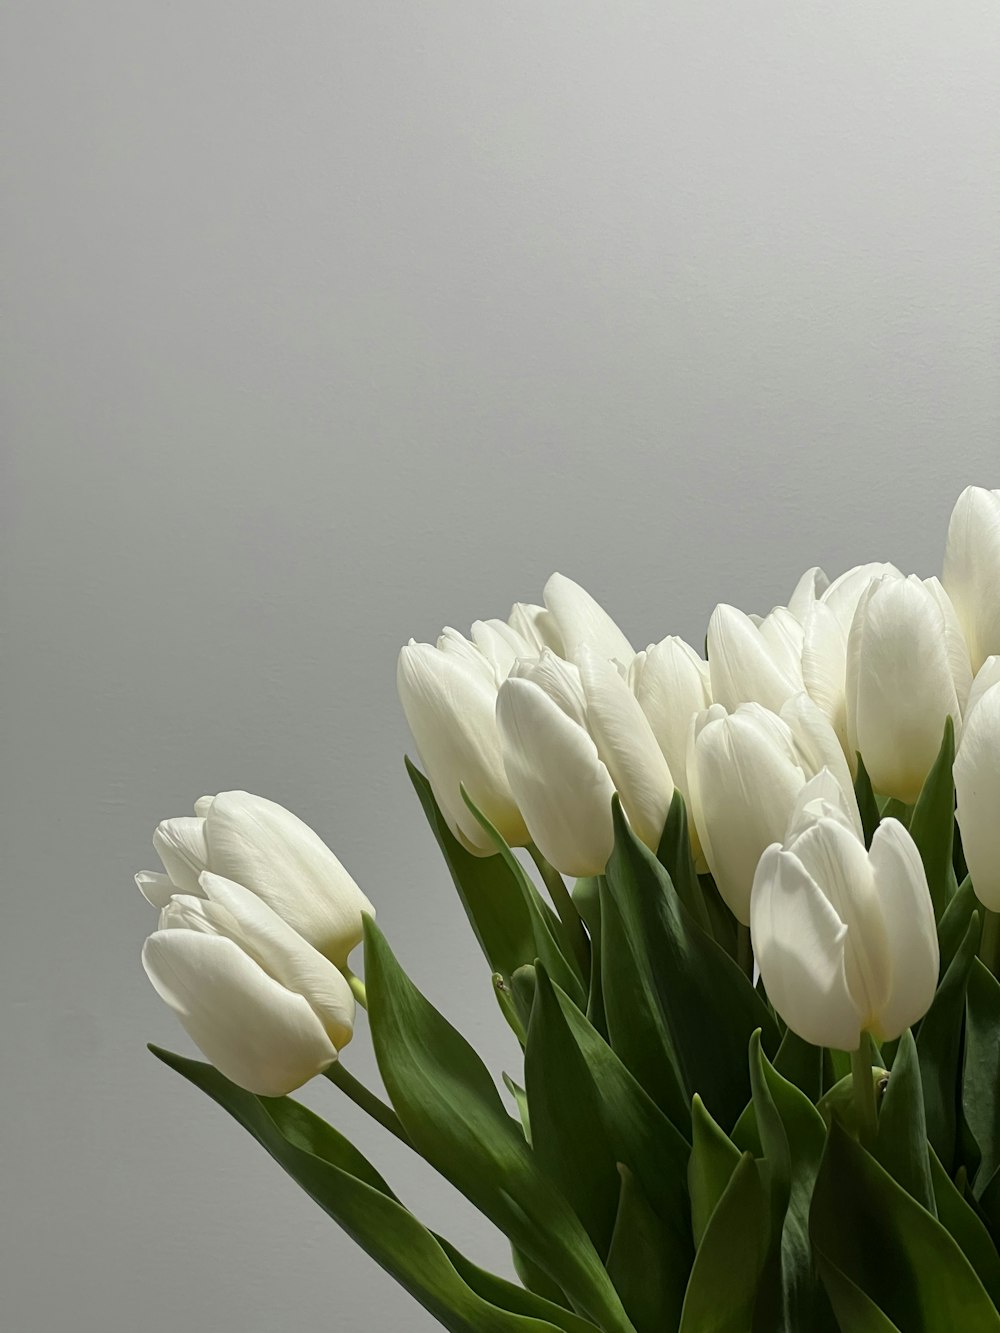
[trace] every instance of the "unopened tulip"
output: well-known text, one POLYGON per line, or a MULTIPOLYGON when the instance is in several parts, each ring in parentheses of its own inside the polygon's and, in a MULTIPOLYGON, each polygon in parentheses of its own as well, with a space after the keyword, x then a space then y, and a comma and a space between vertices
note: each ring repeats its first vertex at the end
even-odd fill
POLYGON ((201 896, 179 895, 169 899, 161 914, 160 928, 146 940, 141 957, 151 982, 208 1060, 233 1082, 257 1095, 275 1097, 290 1093, 329 1066, 352 1037, 355 1000, 343 974, 254 893, 240 884, 203 872, 198 885, 201 896))
POLYGON ((846 682, 848 637, 859 600, 870 583, 876 578, 890 574, 901 576, 894 565, 882 563, 872 563, 852 568, 833 581, 818 597, 805 607, 802 615, 803 637, 801 666, 803 682, 812 699, 822 710, 835 730, 853 774, 856 770, 856 754, 850 749, 846 715, 846 682))
POLYGON ((302 820, 275 802, 240 790, 201 798, 195 806, 196 816, 162 821, 152 839, 165 868, 166 875, 143 873, 135 877, 140 888, 152 905, 163 908, 174 893, 201 896, 200 878, 205 869, 238 883, 262 900, 318 951, 339 966, 345 965, 349 954, 362 938, 362 913, 374 914, 374 908, 332 851, 302 820))
MULTIPOLYGON (((992 912, 1000 912, 1000 683, 993 681, 970 706, 954 767, 957 802, 957 819, 961 830, 962 846, 976 896, 992 912)), ((987 668, 985 664, 976 681, 987 668)))
MULTIPOLYGON (((397 686, 402 706, 436 800, 452 833, 469 851, 482 856, 492 855, 497 849, 462 797, 463 785, 477 807, 512 846, 525 845, 530 839, 506 777, 496 720, 497 685, 514 659, 499 672, 499 657, 491 662, 481 650, 451 631, 442 636, 439 647, 412 642, 400 651, 397 670, 397 686)), ((479 636, 497 655, 512 645, 494 627, 481 623, 479 636)))
POLYGON ((959 734, 972 680, 967 650, 954 611, 939 580, 886 575, 870 583, 860 599, 849 636, 846 688, 847 731, 851 751, 860 751, 875 790, 908 803, 914 802, 940 749, 946 718, 951 717, 959 734))
POLYGON ((959 497, 950 520, 943 573, 943 583, 954 605, 968 644, 973 670, 978 671, 987 656, 1000 653, 1000 492, 976 487, 968 487, 959 497))
POLYGON ((787 607, 776 608, 767 617, 755 620, 732 606, 722 604, 717 607, 710 620, 707 639, 712 699, 731 711, 742 704, 753 702, 778 713, 785 702, 803 689, 801 667, 802 627, 787 607))
POLYGON ((637 654, 629 668, 628 680, 645 715, 676 782, 686 797, 686 782, 684 778, 688 737, 693 716, 707 708, 712 701, 708 665, 682 638, 671 636, 637 654))
POLYGON ((840 808, 822 801, 807 803, 782 842, 767 847, 757 868, 751 900, 751 934, 755 958, 769 999, 790 1030, 812 1044, 849 1051, 858 1049, 863 1031, 881 1041, 893 1040, 925 1014, 933 999, 938 979, 939 953, 933 908, 920 855, 906 828, 893 818, 881 822, 869 852, 840 808))
POLYGON ((575 661, 581 648, 585 646, 593 650, 597 655, 618 661, 626 668, 634 655, 634 650, 626 637, 609 615, 585 589, 562 574, 554 573, 544 587, 544 603, 555 621, 563 655, 566 659, 575 661))
POLYGON ((579 877, 602 874, 613 846, 612 799, 615 787, 585 723, 586 704, 576 668, 549 655, 544 664, 522 664, 516 669, 527 674, 511 676, 501 687, 497 699, 497 717, 507 777, 527 824, 531 839, 544 856, 562 873, 579 877))
POLYGON ((750 923, 750 894, 758 861, 766 846, 784 837, 787 822, 807 778, 791 728, 773 713, 756 703, 747 703, 728 714, 723 706, 716 703, 693 720, 689 739, 687 773, 693 817, 702 851, 722 896, 740 923, 750 923))
POLYGON ((564 655, 564 647, 554 615, 546 607, 527 603, 515 603, 508 618, 508 624, 533 646, 533 655, 538 656, 547 647, 560 655, 564 655))

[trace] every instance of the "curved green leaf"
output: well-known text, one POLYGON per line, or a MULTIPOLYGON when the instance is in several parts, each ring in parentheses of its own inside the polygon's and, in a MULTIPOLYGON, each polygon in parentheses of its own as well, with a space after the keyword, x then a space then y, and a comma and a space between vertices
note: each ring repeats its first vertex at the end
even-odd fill
POLYGON ((687 1275, 686 1266, 678 1283, 676 1270, 663 1260, 672 1249, 674 1237, 662 1218, 653 1210, 634 1174, 620 1163, 620 1197, 607 1262, 608 1272, 638 1333, 663 1333, 677 1328, 687 1275))
POLYGON ((767 1253, 769 1226, 767 1201, 753 1157, 748 1153, 743 1155, 714 1211, 697 1252, 685 1296, 679 1333, 751 1333, 759 1280, 767 1253))
POLYGON ((973 912, 964 938, 940 984, 930 1008, 921 1023, 916 1039, 924 1098, 928 1140, 947 1169, 951 1169, 954 1159, 960 1091, 959 1080, 967 984, 979 936, 979 916, 973 912))
POLYGON ((978 958, 973 961, 969 975, 966 997, 965 1056, 962 1080, 962 1102, 965 1119, 979 1152, 979 1163, 975 1178, 975 1190, 977 1197, 1000 1165, 1000 983, 978 958))
POLYGON ((880 1108, 875 1155, 882 1165, 909 1194, 936 1216, 935 1196, 932 1182, 922 1086, 916 1044, 908 1029, 901 1038, 880 1108))
POLYGON ((943 740, 937 757, 925 781, 909 820, 909 831, 920 852, 925 870, 936 919, 940 920, 957 887, 953 863, 953 846, 955 822, 955 795, 953 775, 955 752, 954 720, 948 715, 945 724, 943 740))
POLYGON ((692 1147, 688 1170, 693 1235, 696 1246, 700 1244, 711 1217, 741 1159, 741 1152, 710 1115, 697 1093, 692 1105, 692 1147))

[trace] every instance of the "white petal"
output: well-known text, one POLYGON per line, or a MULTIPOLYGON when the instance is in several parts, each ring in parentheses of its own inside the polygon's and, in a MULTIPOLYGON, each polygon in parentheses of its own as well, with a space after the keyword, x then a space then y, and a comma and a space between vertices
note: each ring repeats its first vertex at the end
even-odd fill
POLYGON ((613 620, 588 592, 572 580, 556 572, 549 578, 544 590, 545 604, 555 619, 566 658, 575 660, 581 646, 587 645, 602 657, 618 660, 627 665, 634 653, 632 646, 613 620))
POLYGON ((205 823, 210 867, 214 872, 245 886, 265 901, 276 913, 333 962, 342 965, 362 937, 362 913, 374 914, 374 908, 335 855, 311 828, 289 811, 271 800, 238 791, 218 794, 205 823))
POLYGON ((822 595, 821 600, 837 618, 845 635, 849 632, 859 601, 874 580, 888 576, 901 578, 902 574, 893 564, 886 562, 873 562, 851 568, 834 580, 822 595))
POLYGON ((731 606, 723 604, 717 607, 711 618, 708 631, 708 655, 712 697, 731 711, 746 702, 756 702, 778 713, 785 701, 803 688, 801 678, 790 674, 775 659, 773 647, 744 613, 731 606))
POLYGON ((611 803, 615 788, 589 733, 575 722, 533 681, 512 677, 499 690, 497 713, 507 773, 512 790, 524 815, 533 842, 560 872, 580 877, 603 873, 613 845, 611 803))
POLYGON ((675 782, 687 799, 685 772, 688 736, 692 718, 711 704, 709 667, 686 642, 676 637, 669 637, 636 656, 630 671, 630 682, 640 705, 648 720, 675 782))
POLYGON ((847 790, 828 768, 822 768, 800 791, 786 829, 785 846, 790 846, 798 835, 810 824, 823 817, 839 820, 850 830, 859 841, 864 842, 863 826, 853 791, 847 790))
POLYGON ((805 614, 802 659, 803 682, 810 696, 831 723, 853 771, 856 761, 848 743, 845 693, 847 662, 848 632, 829 605, 819 600, 805 614))
POLYGON ((315 1013, 301 995, 291 993, 269 976, 230 939, 178 929, 156 932, 146 940, 142 955, 143 965, 155 989, 175 1013, 202 1053, 225 1077, 259 1096, 282 1096, 301 1086, 335 1060, 338 1054, 315 1013))
POLYGON ((820 567, 816 566, 807 570, 800 578, 789 600, 787 609, 800 623, 809 609, 826 590, 829 585, 829 579, 820 567))
POLYGON ((207 816, 215 799, 214 795, 204 795, 195 802, 194 811, 196 817, 203 819, 207 816))
POLYGON ((303 995, 317 1014, 334 1046, 339 1050, 351 1039, 355 1015, 355 1001, 349 985, 340 970, 306 941, 259 897, 233 881, 207 872, 201 876, 201 887, 212 905, 225 909, 237 933, 230 936, 271 976, 292 992, 303 995))
POLYGON ((751 900, 751 931, 753 950, 769 999, 788 1027, 813 1045, 853 1051, 860 1043, 860 1016, 847 985, 845 967, 846 928, 800 860, 775 844, 764 851, 757 869, 751 900))
POLYGON ((895 819, 886 819, 877 828, 871 847, 870 858, 887 938, 891 980, 888 1000, 881 1009, 875 1035, 881 1040, 892 1040, 925 1015, 934 997, 939 973, 939 948, 933 908, 920 855, 908 831, 895 819))
POLYGON ((149 903, 155 908, 162 909, 173 895, 177 892, 177 888, 167 875, 154 872, 138 872, 134 878, 135 882, 140 891, 149 903))
POLYGON ((632 829, 647 846, 655 850, 662 834, 675 787, 669 768, 643 711, 628 685, 611 662, 585 647, 580 650, 578 661, 587 703, 587 717, 589 729, 618 793, 632 829))
MULTIPOLYGON (((973 680, 973 676, 969 652, 962 629, 953 605, 941 582, 936 578, 924 579, 924 585, 933 596, 942 614, 945 632, 945 645, 960 708, 963 716, 966 711, 973 680)), ((956 733, 960 734, 960 719, 956 719, 956 733)))
POLYGON ((957 817, 961 832, 963 850, 977 897, 989 910, 1000 911, 1000 682, 984 690, 969 713, 954 767, 957 802, 957 817))
POLYGON ((988 655, 1000 653, 1000 597, 996 594, 1000 581, 1000 491, 969 486, 959 497, 950 520, 943 573, 943 583, 954 605, 970 650, 973 670, 977 671, 988 655))
MULTIPOLYGON (((451 627, 445 627, 437 641, 438 650, 458 657, 490 686, 494 689, 498 687, 499 681, 496 667, 480 650, 476 645, 451 627)), ((419 647, 412 639, 407 648, 419 647)))
POLYGON ((471 628, 471 637, 484 656, 493 664, 499 679, 505 678, 518 658, 530 658, 538 655, 534 644, 500 619, 484 620, 476 621, 471 628))
POLYGON ((783 706, 780 715, 792 731, 802 766, 808 776, 813 776, 824 768, 829 770, 853 800, 853 784, 852 775, 838 737, 828 719, 806 692, 794 696, 783 706))
POLYGON ((460 794, 462 785, 476 805, 513 847, 527 842, 527 832, 506 779, 496 723, 496 686, 466 665, 456 654, 438 652, 429 645, 415 644, 403 648, 398 659, 397 683, 400 699, 435 796, 449 827, 468 849, 480 855, 494 855, 496 848, 460 794))
POLYGON ((587 728, 587 704, 579 669, 572 663, 563 660, 546 648, 538 659, 518 661, 511 674, 516 677, 533 681, 573 720, 582 727, 587 728))
POLYGON ((155 831, 153 837, 153 846, 160 858, 168 875, 180 891, 198 895, 198 876, 207 867, 208 859, 204 819, 195 817, 182 817, 162 821, 155 831))
POLYGON ((555 618, 546 607, 527 603, 515 603, 508 619, 508 624, 532 644, 539 655, 544 648, 548 648, 561 655, 564 653, 564 647, 555 618))
POLYGON ((1000 683, 1000 655, 992 655, 986 658, 973 680, 968 699, 965 712, 966 718, 970 715, 984 694, 996 684, 1000 683))

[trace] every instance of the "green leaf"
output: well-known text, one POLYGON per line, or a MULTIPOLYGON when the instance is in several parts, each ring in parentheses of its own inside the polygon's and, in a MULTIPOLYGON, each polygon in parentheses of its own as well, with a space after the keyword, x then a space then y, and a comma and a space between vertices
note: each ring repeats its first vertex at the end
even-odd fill
POLYGON ((616 1156, 605 1132, 600 1095, 592 1073, 570 1031, 543 965, 536 965, 536 989, 525 1052, 525 1080, 535 1159, 544 1173, 564 1195, 584 1225, 599 1254, 607 1254, 618 1208, 620 1185, 616 1156))
POLYGON ((847 1333, 900 1333, 896 1326, 865 1293, 828 1259, 821 1255, 818 1262, 821 1275, 829 1296, 839 1327, 847 1333))
POLYGON ((959 1082, 966 989, 979 935, 978 913, 973 913, 963 941, 942 979, 930 1008, 923 1019, 916 1039, 924 1097, 928 1139, 947 1170, 951 1168, 955 1150, 959 1096, 959 1082))
POLYGON ((151 1046, 152 1053, 207 1094, 234 1117, 286 1171, 371 1257, 400 1282, 444 1327, 459 1333, 556 1333, 588 1333, 593 1325, 478 1268, 426 1229, 400 1202, 368 1161, 344 1137, 301 1104, 287 1098, 258 1098, 233 1084, 212 1067, 151 1046))
POLYGON ((697 1091, 715 1118, 722 1124, 732 1123, 747 1102, 750 1082, 744 1055, 752 1032, 761 1027, 769 1050, 777 1049, 778 1033, 771 1014, 743 971, 716 941, 698 926, 679 898, 666 871, 629 829, 616 797, 613 803, 616 841, 606 872, 607 893, 602 897, 605 1002, 612 1045, 657 1099, 674 1122, 685 1129, 689 1123, 691 1098, 697 1091), (675 1086, 665 1085, 663 1063, 683 1096, 683 1109, 677 1106, 675 1086))
POLYGON ((504 1084, 514 1101, 517 1108, 519 1117, 526 1142, 531 1146, 531 1138, 530 1117, 528 1107, 526 1091, 507 1073, 503 1073, 502 1077, 504 1084))
POLYGON ((824 1149, 826 1130, 822 1117, 804 1093, 774 1070, 761 1051, 759 1035, 755 1033, 750 1043, 750 1073, 757 1126, 764 1157, 768 1168, 771 1222, 776 1229, 775 1263, 780 1273, 780 1291, 769 1292, 773 1326, 792 1333, 807 1328, 816 1332, 833 1327, 830 1308, 825 1294, 814 1273, 809 1233, 809 1214, 812 1191, 824 1149))
POLYGON ((713 877, 709 874, 699 874, 699 880, 703 898, 711 925, 711 934, 730 957, 735 958, 737 953, 739 927, 735 917, 722 897, 713 877))
POLYGON ((657 851, 657 859, 667 872, 681 900, 694 919, 706 932, 711 933, 711 924, 692 854, 687 813, 684 799, 679 789, 675 789, 665 825, 657 851))
POLYGON ((923 1094, 916 1044, 908 1029, 901 1038, 880 1108, 875 1156, 894 1179, 915 1199, 936 1216, 935 1197, 931 1177, 923 1094))
POLYGON ((578 879, 573 892, 573 899, 587 928, 590 939, 591 962, 586 1014, 589 1022, 607 1039, 607 1025, 604 1007, 602 980, 602 937, 600 915, 600 877, 595 876, 578 879))
POLYGON ((955 751, 954 723, 950 715, 946 719, 941 749, 926 779, 910 818, 909 830, 920 852, 927 878, 936 919, 940 920, 957 887, 953 863, 953 848, 955 817, 955 798, 953 774, 955 751))
POLYGON ((866 847, 870 848, 874 835, 880 822, 880 813, 871 782, 861 755, 857 752, 857 775, 855 781, 855 792, 863 828, 866 847))
POLYGON ((815 1104, 823 1094, 823 1048, 812 1045, 788 1028, 782 1039, 774 1060, 774 1069, 783 1077, 800 1089, 815 1104))
POLYGON ((970 879, 967 875, 946 908, 938 924, 938 933, 940 957, 940 976, 943 976, 965 938, 972 915, 978 909, 978 902, 970 879))
POLYGON ((696 1246, 700 1244, 712 1215, 741 1159, 741 1152, 710 1115, 697 1093, 693 1098, 692 1115, 692 1147, 688 1170, 693 1235, 696 1246))
POLYGON ((663 1333, 663 1329, 676 1329, 684 1292, 684 1281, 677 1283, 669 1265, 663 1262, 673 1243, 673 1235, 661 1217, 653 1210, 634 1174, 620 1163, 620 1197, 607 1262, 608 1272, 638 1333, 663 1333))
POLYGON ((747 1153, 742 1156, 710 1219, 695 1258, 685 1297, 679 1333, 751 1333, 759 1279, 765 1262, 769 1232, 768 1205, 753 1156, 747 1153))
POLYGON ((581 1007, 585 1007, 586 999, 583 976, 573 945, 562 922, 540 897, 534 885, 498 830, 475 805, 463 787, 463 800, 497 847, 499 856, 518 886, 530 920, 534 947, 533 957, 521 961, 528 962, 540 959, 563 989, 567 991, 581 1007))
POLYGON ((632 1333, 631 1326, 588 1235, 567 1202, 542 1174, 519 1128, 504 1109, 489 1072, 468 1042, 447 1022, 406 977, 372 918, 365 916, 365 969, 372 1037, 379 1069, 391 1102, 417 1151, 507 1235, 513 1244, 552 1278, 571 1300, 576 1309, 608 1333, 632 1333))
POLYGON ((962 1101, 965 1120, 977 1146, 980 1159, 975 1179, 977 1197, 1000 1165, 1000 985, 986 966, 978 958, 973 961, 969 975, 966 1000, 965 1055, 962 1079, 962 1101))
POLYGON ((510 868, 499 856, 478 857, 465 850, 451 832, 436 802, 428 780, 407 758, 406 768, 432 831, 441 849, 469 921, 492 971, 500 974, 507 983, 519 965, 533 962, 536 952, 532 923, 521 887, 510 868))
POLYGON ((931 1150, 930 1168, 935 1200, 935 1211, 940 1221, 953 1237, 976 1272, 995 1305, 1000 1309, 1000 1256, 986 1226, 960 1192, 931 1150))
MULTIPOLYGON (((1000 1318, 977 1275, 948 1231, 904 1190, 835 1120, 831 1126, 814 1192, 810 1220, 813 1245, 826 1281, 828 1264, 834 1266, 902 1330, 932 1333, 970 1329, 983 1333, 1000 1331, 1000 1318)), ((836 1287, 828 1287, 832 1301, 838 1297, 836 1287)))

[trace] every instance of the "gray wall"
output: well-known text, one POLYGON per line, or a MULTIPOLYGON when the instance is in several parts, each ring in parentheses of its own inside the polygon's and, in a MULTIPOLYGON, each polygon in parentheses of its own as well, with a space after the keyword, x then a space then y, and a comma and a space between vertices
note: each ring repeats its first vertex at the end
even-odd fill
MULTIPOLYGON (((153 917, 130 883, 133 870, 152 866, 151 828, 205 792, 241 785, 287 803, 323 832, 366 888, 411 974, 501 1068, 514 1060, 472 941, 401 770, 406 738, 392 683, 397 645, 534 597, 554 567, 576 576, 608 603, 638 643, 677 631, 699 642, 716 599, 765 610, 816 560, 832 571, 873 555, 935 572, 951 500, 967 482, 999 486, 1000 13, 994 3, 563 3, 70 2, 5 0, 2 119, 7 128, 3 525, 3 908, 0 938, 3 1200, 0 1222, 0 1325, 13 1333, 361 1328, 391 1333, 432 1326, 234 1126, 144 1051, 145 1040, 190 1049, 141 974, 137 951, 153 917)), ((325 1085, 308 1094, 376 1158, 405 1200, 479 1259, 504 1265, 504 1242, 325 1085)), ((371 1068, 364 1029, 347 1055, 353 1070, 371 1068)))

